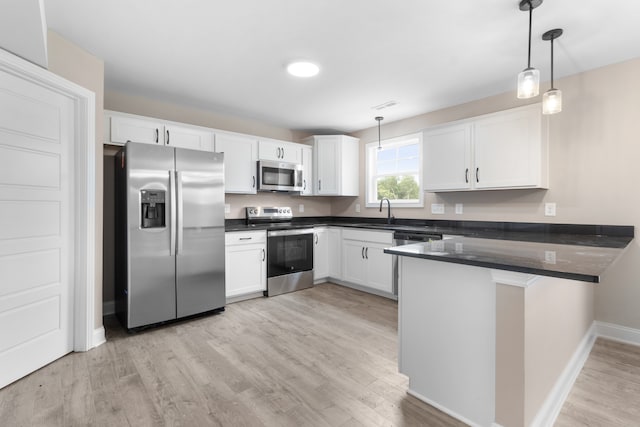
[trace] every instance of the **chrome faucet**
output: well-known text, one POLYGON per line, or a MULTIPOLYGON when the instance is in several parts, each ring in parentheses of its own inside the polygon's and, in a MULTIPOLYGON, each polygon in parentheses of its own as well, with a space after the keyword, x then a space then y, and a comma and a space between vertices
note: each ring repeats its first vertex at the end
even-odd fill
POLYGON ((390 212, 391 207, 390 202, 388 198, 382 198, 380 202, 379 212, 382 212, 382 206, 384 201, 386 201, 388 206, 387 217, 387 224, 392 224, 394 217, 391 216, 391 210, 390 212))

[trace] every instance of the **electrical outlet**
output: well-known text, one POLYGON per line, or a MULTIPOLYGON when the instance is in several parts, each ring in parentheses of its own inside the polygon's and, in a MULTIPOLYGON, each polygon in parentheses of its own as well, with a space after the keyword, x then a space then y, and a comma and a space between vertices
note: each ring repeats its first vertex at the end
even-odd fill
POLYGON ((455 206, 455 214, 463 214, 463 204, 461 203, 456 203, 455 206))
POLYGON ((463 243, 455 243, 455 252, 460 254, 463 253, 463 243))
POLYGON ((299 204, 299 213, 303 213, 304 211, 304 204, 299 204))
POLYGON ((231 212, 231 208, 230 204, 226 204, 224 205, 225 207, 225 214, 229 214, 231 212))
POLYGON ((545 251, 545 262, 551 264, 556 264, 556 252, 554 251, 545 251))
POLYGON ((444 214, 445 212, 445 208, 444 204, 437 204, 433 203, 435 204, 431 204, 431 213, 434 214, 444 214))
POLYGON ((357 203, 355 205, 355 211, 356 213, 360 213, 361 212, 360 205, 361 204, 357 203))
POLYGON ((556 203, 545 203, 545 216, 556 216, 556 203))

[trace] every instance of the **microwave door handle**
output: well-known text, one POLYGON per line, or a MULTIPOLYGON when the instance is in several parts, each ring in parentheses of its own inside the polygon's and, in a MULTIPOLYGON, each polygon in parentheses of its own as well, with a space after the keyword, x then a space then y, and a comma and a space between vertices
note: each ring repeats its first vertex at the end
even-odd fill
POLYGON ((176 255, 179 255, 183 250, 183 233, 184 235, 183 226, 183 199, 182 176, 182 172, 176 172, 177 180, 176 184, 177 202, 177 225, 176 229, 177 239, 177 244, 176 255))
POLYGON ((169 171, 169 182, 170 204, 170 256, 175 256, 176 240, 176 195, 175 178, 174 171, 169 171))

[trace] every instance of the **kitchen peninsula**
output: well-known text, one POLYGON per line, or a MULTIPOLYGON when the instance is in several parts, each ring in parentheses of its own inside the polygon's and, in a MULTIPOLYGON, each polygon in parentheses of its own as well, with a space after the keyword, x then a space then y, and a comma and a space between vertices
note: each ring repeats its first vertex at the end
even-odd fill
POLYGON ((578 226, 567 226, 563 233, 475 233, 470 235, 446 236, 440 241, 420 243, 386 249, 386 253, 399 256, 399 370, 410 378, 409 393, 471 425, 486 426, 544 426, 552 424, 594 342, 594 284, 620 256, 633 238, 633 227, 594 227, 588 232, 578 226))

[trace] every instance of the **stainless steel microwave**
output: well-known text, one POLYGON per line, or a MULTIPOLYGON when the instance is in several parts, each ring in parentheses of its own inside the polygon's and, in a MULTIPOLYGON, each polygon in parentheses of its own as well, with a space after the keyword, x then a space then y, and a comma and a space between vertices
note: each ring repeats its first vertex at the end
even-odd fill
POLYGON ((277 191, 298 192, 303 190, 303 165, 285 162, 261 160, 257 162, 258 191, 277 191))

